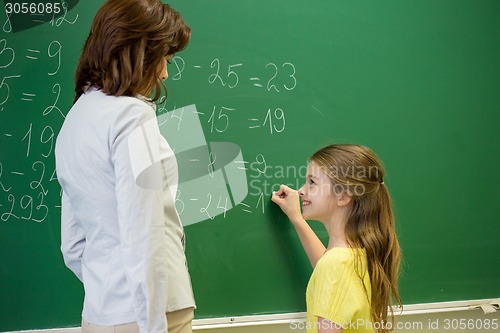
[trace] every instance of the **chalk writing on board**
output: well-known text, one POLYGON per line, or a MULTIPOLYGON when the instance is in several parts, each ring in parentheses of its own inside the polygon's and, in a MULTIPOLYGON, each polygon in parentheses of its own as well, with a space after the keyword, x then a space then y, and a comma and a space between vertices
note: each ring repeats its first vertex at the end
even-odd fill
POLYGON ((63 15, 59 17, 56 18, 56 15, 54 14, 50 22, 50 23, 53 27, 54 25, 58 27, 65 23, 72 25, 76 23, 78 19, 78 14, 76 14, 72 21, 71 20, 66 18, 69 10, 67 5, 64 1, 62 5, 63 9, 63 15))
MULTIPOLYGON (((75 25, 78 20, 78 14, 71 14, 67 3, 60 3, 61 9, 59 16, 54 13, 40 16, 33 13, 22 16, 7 12, 1 28, 6 33, 5 38, 0 39, 0 115, 7 118, 1 119, 4 124, 9 123, 8 117, 13 116, 16 121, 16 126, 3 126, 1 147, 16 147, 10 150, 10 155, 2 154, 0 162, 0 222, 22 221, 40 223, 47 220, 51 210, 60 208, 58 198, 61 194, 57 179, 53 160, 56 134, 66 114, 61 109, 60 103, 64 90, 59 77, 64 64, 64 43, 51 31, 61 29, 63 25, 75 25), (30 29, 39 26, 42 31, 40 39, 30 39, 25 32, 18 34, 23 30, 30 29), (43 28, 39 25, 49 22, 43 28), (30 71, 35 64, 36 70, 30 71)), ((78 2, 71 1, 71 9, 78 2)), ((46 9, 47 3, 42 7, 46 9)))
POLYGON ((57 57, 57 69, 53 72, 49 72, 48 75, 55 75, 59 71, 61 64, 61 54, 62 46, 59 41, 55 40, 49 44, 47 52, 49 57, 53 58, 57 57))
POLYGON ((1 100, 0 105, 0 106, 7 102, 10 96, 10 88, 8 84, 8 79, 18 78, 22 76, 20 75, 12 75, 8 76, 4 76, 1 82, 0 83, 0 92, 5 96, 4 99, 1 100))
POLYGON ((228 113, 235 110, 235 108, 231 108, 223 106, 222 106, 217 110, 216 106, 215 105, 208 121, 211 123, 211 132, 213 133, 215 128, 215 131, 222 133, 229 127, 229 118, 228 113))
MULTIPOLYGON (((63 36, 51 34, 49 38, 31 43, 13 43, 17 22, 7 13, 2 28, 8 35, 0 40, 0 114, 13 113, 19 105, 29 111, 30 116, 24 119, 25 125, 7 129, 1 135, 7 145, 22 147, 17 153, 27 162, 10 164, 1 155, 0 166, 0 220, 4 222, 13 221, 30 221, 39 223, 45 221, 54 209, 59 210, 60 206, 49 199, 59 202, 60 190, 57 181, 53 160, 56 136, 68 110, 62 101, 71 89, 62 83, 60 76, 64 68, 67 54, 63 36), (31 84, 33 77, 17 69, 33 65, 40 65, 36 74, 50 80, 42 85, 31 84)), ((183 161, 192 164, 190 168, 202 170, 197 178, 185 181, 176 194, 175 205, 183 221, 190 223, 228 217, 232 209, 250 213, 264 214, 270 189, 274 184, 269 184, 267 173, 270 167, 262 153, 244 158, 237 142, 204 142, 207 151, 183 161), (195 180, 204 177, 206 182, 212 181, 218 184, 198 193, 194 188, 195 180), (251 187, 245 175, 249 175, 253 182, 251 187)), ((197 63, 186 57, 174 56, 169 66, 170 81, 194 80, 193 84, 205 84, 207 88, 226 89, 229 94, 241 89, 261 91, 267 94, 285 94, 296 89, 298 83, 296 65, 287 61, 266 61, 249 64, 243 61, 234 61, 218 56, 210 56, 197 63)), ((168 125, 170 129, 192 133, 190 119, 195 116, 207 133, 219 136, 224 141, 225 134, 233 132, 246 132, 253 135, 265 134, 279 136, 287 130, 287 110, 285 106, 275 105, 256 107, 250 104, 240 105, 233 101, 218 101, 193 109, 173 105, 172 111, 167 110, 164 96, 158 101, 157 114, 159 127, 168 125)), ((67 5, 63 3, 61 13, 50 18, 45 17, 38 23, 35 16, 27 29, 43 23, 50 30, 78 24, 79 14, 70 12, 67 5)), ((183 150, 173 146, 175 154, 182 157, 183 150)))
POLYGON ((9 33, 12 32, 12 25, 10 20, 11 14, 7 13, 6 14, 6 20, 3 25, 2 28, 2 29, 5 33, 9 33))
MULTIPOLYGON (((207 82, 207 87, 217 87, 235 90, 245 85, 246 89, 263 89, 270 93, 284 94, 297 88, 297 71, 295 65, 290 62, 277 63, 273 62, 263 63, 252 69, 251 75, 246 74, 250 68, 242 62, 229 63, 220 58, 213 58, 202 63, 192 63, 181 56, 174 56, 171 61, 169 69, 170 78, 175 81, 181 80, 187 75, 202 82, 207 82)), ((187 212, 197 212, 204 215, 204 219, 214 219, 218 214, 225 218, 229 210, 237 207, 247 213, 265 213, 266 200, 270 190, 276 184, 270 184, 265 174, 268 167, 263 154, 258 154, 253 161, 235 160, 236 169, 245 172, 249 171, 248 164, 256 166, 257 174, 252 176, 253 184, 253 190, 245 200, 238 203, 232 201, 231 193, 203 191, 206 194, 196 196, 191 193, 189 188, 181 186, 176 198, 176 207, 181 215, 187 212), (262 175, 264 179, 255 179, 262 175)), ((197 107, 194 112, 198 120, 208 126, 209 133, 224 134, 229 131, 242 131, 267 133, 273 135, 279 135, 286 131, 286 112, 285 108, 278 106, 256 109, 251 104, 241 105, 223 104, 197 107), (242 120, 240 114, 249 115, 242 120), (233 117, 237 117, 238 121, 232 121, 233 117)), ((186 113, 186 109, 174 107, 174 111, 169 111, 161 104, 166 101, 162 98, 156 115, 164 115, 163 119, 159 119, 160 127, 167 122, 178 131, 185 131, 184 122, 189 129, 192 116, 186 113)), ((218 153, 210 150, 205 158, 191 158, 189 162, 206 163, 206 171, 209 177, 215 177, 215 173, 218 153)), ((192 217, 181 216, 181 220, 200 220, 200 216, 192 217)), ((245 188, 245 194, 249 189, 249 184, 245 182, 237 185, 245 188)), ((211 188, 211 185, 200 188, 211 188)), ((188 221, 187 225, 192 223, 188 221)))
POLYGON ((269 108, 267 111, 264 120, 257 118, 249 118, 248 120, 255 123, 247 128, 252 129, 263 127, 269 127, 270 134, 276 133, 280 133, 284 131, 286 122, 284 110, 280 108, 277 108, 272 111, 269 108))
POLYGON ((15 59, 15 50, 7 45, 7 41, 6 39, 2 39, 1 41, 0 39, 0 53, 4 59, 2 64, 1 62, 0 64, 0 68, 5 68, 9 67, 14 61, 15 59))
POLYGON ((62 117, 65 118, 65 114, 62 112, 60 108, 56 106, 56 105, 59 100, 60 95, 61 91, 61 87, 59 83, 55 83, 53 87, 52 88, 52 92, 57 95, 56 96, 53 104, 45 108, 42 113, 45 116, 49 114, 54 110, 57 110, 62 117))
POLYGON ((218 58, 211 60, 209 64, 202 65, 198 64, 190 65, 181 56, 176 56, 171 59, 172 66, 170 67, 171 77, 173 81, 181 80, 185 71, 191 68, 196 70, 207 69, 206 78, 207 82, 211 85, 226 87, 230 89, 238 88, 244 82, 250 82, 253 87, 264 88, 268 91, 279 93, 293 90, 297 87, 296 68, 292 62, 276 63, 271 62, 262 65, 261 67, 253 69, 259 76, 253 75, 250 77, 242 77, 241 69, 246 66, 242 63, 227 64, 218 58))
POLYGON ((269 108, 263 111, 253 110, 246 105, 239 108, 219 105, 203 106, 200 111, 196 106, 182 107, 169 111, 161 103, 156 113, 160 130, 170 143, 175 153, 181 174, 179 182, 179 189, 176 195, 176 207, 185 226, 200 222, 204 220, 213 220, 216 216, 227 217, 232 209, 237 208, 246 213, 265 213, 267 199, 272 191, 278 189, 279 184, 275 183, 271 179, 274 175, 268 175, 268 170, 274 168, 267 163, 265 155, 259 152, 254 158, 245 159, 241 156, 233 159, 235 155, 230 158, 233 143, 222 143, 210 144, 211 148, 202 148, 208 147, 202 128, 211 133, 222 134, 232 129, 251 131, 260 128, 272 135, 278 135, 286 130, 286 113, 281 107, 269 108), (231 122, 232 116, 242 112, 249 113, 260 117, 249 118, 247 123, 240 117, 238 122, 231 122), (228 178, 228 174, 243 174, 237 182, 228 178), (242 191, 238 200, 234 199, 235 191, 242 191), (228 145, 222 150, 220 144, 228 145), (251 184, 247 180, 248 175, 251 179, 251 184), (193 175, 185 177, 186 172, 193 175))
POLYGON ((11 188, 11 187, 6 188, 3 183, 1 177, 2 179, 3 170, 3 166, 1 162, 0 163, 0 186, 4 192, 9 192, 11 188))
MULTIPOLYGON (((35 190, 35 194, 24 194, 18 197, 11 192, 12 187, 5 188, 4 184, 0 183, 1 187, 4 192, 9 193, 7 197, 8 204, 2 204, 4 211, 0 216, 0 220, 5 222, 11 219, 18 220, 27 220, 39 223, 44 221, 47 217, 49 213, 49 208, 45 203, 45 199, 48 193, 43 184, 46 179, 46 169, 45 164, 41 161, 35 161, 30 168, 34 171, 33 177, 38 177, 32 179, 29 183, 29 189, 35 190)), ((11 174, 22 177, 25 174, 21 172, 12 171, 11 174)), ((0 163, 0 171, 4 171, 0 163)), ((3 175, 0 172, 0 177, 3 175)))
MULTIPOLYGON (((220 105, 214 105, 205 112, 197 111, 197 114, 204 118, 204 123, 209 123, 210 133, 223 133, 231 128, 231 114, 238 112, 244 112, 262 116, 260 118, 252 117, 247 119, 247 123, 244 124, 240 122, 235 125, 241 127, 238 129, 253 129, 262 128, 271 134, 280 133, 284 131, 286 126, 286 116, 285 111, 281 108, 270 108, 254 111, 246 109, 220 105)), ((169 119, 176 119, 177 125, 177 130, 180 130, 183 122, 183 108, 175 109, 169 112, 163 104, 165 97, 160 98, 160 105, 157 111, 157 115, 169 114, 160 120, 160 126, 169 119)), ((60 114, 64 117, 64 114, 60 114)))

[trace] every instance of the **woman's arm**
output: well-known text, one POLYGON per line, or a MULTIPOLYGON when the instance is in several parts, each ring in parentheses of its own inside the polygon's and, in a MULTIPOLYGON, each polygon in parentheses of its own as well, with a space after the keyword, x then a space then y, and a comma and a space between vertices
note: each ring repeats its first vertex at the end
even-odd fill
POLYGON ((309 225, 303 218, 300 209, 300 198, 298 192, 284 185, 281 185, 280 189, 272 195, 271 200, 280 206, 284 213, 288 216, 296 231, 303 247, 313 268, 315 267, 317 262, 327 250, 321 241, 309 225))
POLYGON ((81 260, 86 244, 86 238, 85 233, 74 217, 69 198, 63 190, 61 206, 62 207, 61 222, 61 250, 66 266, 77 276, 80 281, 83 281, 82 274, 82 265, 81 260))
POLYGON ((167 260, 168 252, 164 217, 162 173, 158 163, 160 154, 158 146, 159 132, 153 110, 147 108, 141 104, 133 104, 121 111, 120 116, 115 124, 111 150, 111 159, 115 173, 116 205, 118 215, 119 233, 123 265, 126 275, 137 321, 141 333, 167 332, 166 307, 168 268, 167 260))

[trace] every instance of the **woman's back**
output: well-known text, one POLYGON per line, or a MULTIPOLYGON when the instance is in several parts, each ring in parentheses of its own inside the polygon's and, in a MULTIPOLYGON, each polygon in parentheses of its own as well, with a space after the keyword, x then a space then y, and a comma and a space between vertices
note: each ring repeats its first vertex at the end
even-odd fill
POLYGON ((85 290, 84 317, 89 321, 97 324, 108 325, 138 321, 134 306, 146 307, 146 298, 141 302, 134 300, 136 288, 146 289, 146 293, 159 293, 154 296, 161 305, 157 309, 164 312, 194 305, 184 251, 182 226, 176 213, 172 194, 176 192, 177 166, 170 147, 159 133, 153 105, 138 98, 109 96, 96 89, 89 89, 75 104, 68 114, 57 140, 56 149, 57 175, 63 189, 62 248, 66 263, 84 283, 85 290), (84 248, 72 252, 72 247, 78 247, 73 239, 85 239, 84 248), (153 283, 147 283, 148 275, 160 277, 153 283), (166 206, 174 213, 163 214, 166 206), (163 232, 167 227, 171 233, 163 232))

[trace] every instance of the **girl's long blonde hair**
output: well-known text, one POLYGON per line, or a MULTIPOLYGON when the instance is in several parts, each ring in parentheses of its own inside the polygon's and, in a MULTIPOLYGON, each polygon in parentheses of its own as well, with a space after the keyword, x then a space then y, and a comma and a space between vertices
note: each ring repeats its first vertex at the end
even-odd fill
MULTIPOLYGON (((396 232, 391 200, 388 190, 384 182, 385 172, 381 162, 372 150, 363 146, 348 144, 336 144, 321 148, 310 159, 324 170, 335 186, 340 186, 352 196, 352 209, 348 218, 345 231, 347 242, 351 248, 362 248, 366 250, 371 287, 371 314, 374 322, 385 324, 380 326, 379 332, 388 332, 390 325, 386 325, 389 307, 392 321, 394 320, 393 299, 398 306, 402 306, 398 288, 398 280, 401 252, 396 232)), ((358 269, 357 263, 354 268, 358 269)))

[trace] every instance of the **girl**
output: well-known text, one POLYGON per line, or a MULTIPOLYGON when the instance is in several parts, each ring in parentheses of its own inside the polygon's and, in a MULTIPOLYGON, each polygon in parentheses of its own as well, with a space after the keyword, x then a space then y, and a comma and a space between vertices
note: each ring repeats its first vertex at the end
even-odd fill
POLYGON ((168 75, 166 64, 175 54, 186 47, 192 31, 183 21, 179 13, 159 0, 107 0, 97 12, 80 58, 76 72, 76 97, 58 136, 56 146, 56 171, 62 188, 61 249, 66 264, 84 284, 85 296, 82 317, 82 332, 124 332, 131 333, 168 332, 190 332, 195 304, 184 251, 184 232, 174 204, 178 176, 176 160, 166 140, 161 136, 156 119, 154 101, 158 99, 168 75))
POLYGON ((297 191, 282 185, 279 190, 273 194, 272 201, 279 205, 295 227, 301 242, 314 269, 306 291, 307 317, 307 332, 388 332, 392 323, 387 323, 388 311, 392 295, 401 306, 397 283, 400 260, 400 249, 396 235, 390 197, 383 180, 385 173, 378 158, 369 148, 355 145, 338 144, 328 146, 317 151, 311 158, 307 170, 306 184, 297 191), (317 220, 324 224, 329 236, 329 241, 326 249, 305 220, 317 220), (299 196, 302 202, 302 215, 300 209, 299 196))

